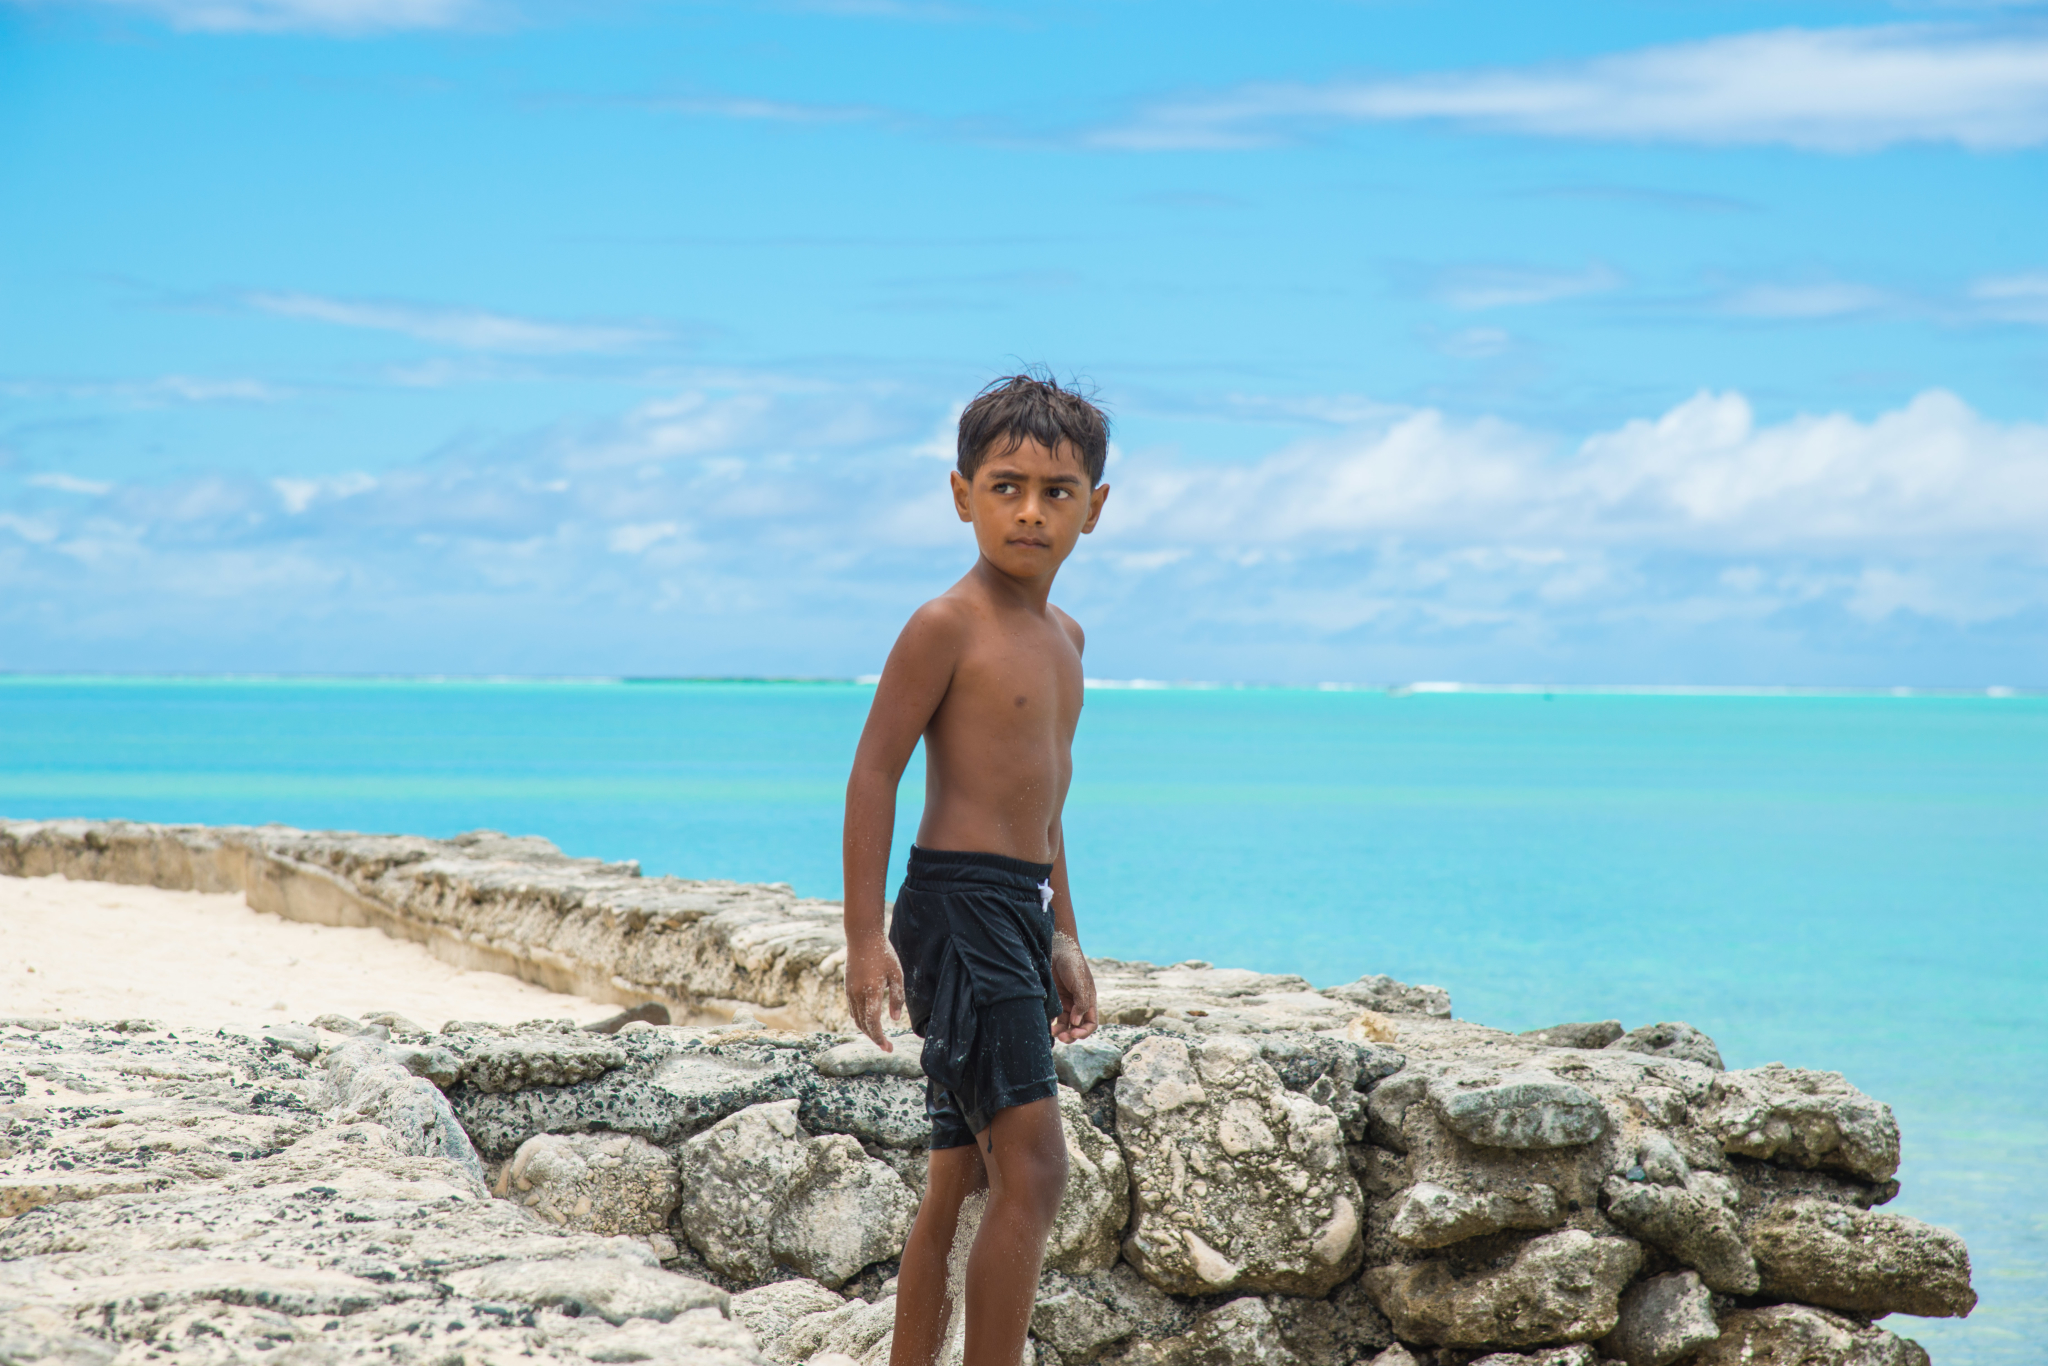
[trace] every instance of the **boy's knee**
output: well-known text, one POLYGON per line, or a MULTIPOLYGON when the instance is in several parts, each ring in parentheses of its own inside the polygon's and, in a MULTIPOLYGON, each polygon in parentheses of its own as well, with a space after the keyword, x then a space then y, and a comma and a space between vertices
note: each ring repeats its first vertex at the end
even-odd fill
POLYGON ((1004 1154, 1002 1164, 1005 1181, 1048 1222, 1055 1216, 1064 1195, 1069 1166, 1064 1134, 1055 1123, 1049 1135, 1037 1135, 1034 1142, 1014 1144, 1011 1152, 1004 1154))

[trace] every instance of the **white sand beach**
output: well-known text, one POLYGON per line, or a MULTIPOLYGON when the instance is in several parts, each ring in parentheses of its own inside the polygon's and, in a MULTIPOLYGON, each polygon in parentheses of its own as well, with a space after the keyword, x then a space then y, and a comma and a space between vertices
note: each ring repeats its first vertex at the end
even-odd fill
POLYGON ((200 1028, 310 1020, 329 1011, 355 1017, 369 1011, 393 1011, 434 1029, 452 1018, 510 1023, 542 1017, 595 1021, 614 1014, 619 1007, 550 991, 497 973, 462 970, 438 960, 419 944, 395 940, 375 929, 323 927, 252 911, 241 894, 208 894, 52 877, 0 877, 0 1015, 78 1020, 148 1018, 173 1027, 200 1028))

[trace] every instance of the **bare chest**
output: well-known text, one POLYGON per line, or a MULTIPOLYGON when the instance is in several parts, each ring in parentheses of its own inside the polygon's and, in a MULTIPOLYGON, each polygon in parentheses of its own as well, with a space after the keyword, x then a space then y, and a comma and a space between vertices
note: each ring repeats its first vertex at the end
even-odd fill
POLYGON ((1071 740, 1084 697, 1081 659, 1064 633, 1055 628, 1023 638, 1007 636, 967 651, 957 667, 944 710, 953 711, 955 723, 974 726, 992 739, 1003 738, 1026 744, 1051 740, 1071 740))

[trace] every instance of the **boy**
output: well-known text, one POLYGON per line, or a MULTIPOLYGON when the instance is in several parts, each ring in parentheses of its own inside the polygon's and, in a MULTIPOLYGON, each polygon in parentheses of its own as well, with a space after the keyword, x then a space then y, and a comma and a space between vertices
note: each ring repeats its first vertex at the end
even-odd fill
POLYGON ((887 659, 848 782, 844 843, 846 985, 855 1024, 886 1051, 882 1007, 900 1019, 906 999, 921 1048, 933 1134, 925 1196, 902 1258, 891 1366, 933 1366, 949 1323, 948 1263, 963 1199, 985 1189, 989 1200, 966 1266, 965 1366, 1016 1366, 1022 1356, 1047 1238, 1061 1201, 1068 1167, 1050 1042, 1082 1040, 1096 1030, 1096 989, 1076 935, 1060 818, 1071 775, 1071 745, 1083 700, 1082 629, 1047 599, 1057 570, 1102 513, 1108 432, 1105 416, 1083 398, 1049 381, 1021 374, 989 385, 961 414, 952 489, 958 516, 973 526, 980 558, 960 582, 913 614, 887 659), (921 736, 928 760, 925 808, 886 939, 882 902, 899 778, 921 736))

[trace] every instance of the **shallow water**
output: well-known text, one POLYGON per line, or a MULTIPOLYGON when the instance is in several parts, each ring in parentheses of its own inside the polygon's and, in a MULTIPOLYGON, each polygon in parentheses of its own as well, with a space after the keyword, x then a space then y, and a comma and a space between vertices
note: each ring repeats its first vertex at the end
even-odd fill
MULTIPOLYGON (((1713 1035, 1733 1068, 1774 1060, 1837 1070, 1897 1110, 1907 1141, 1898 1211, 1957 1229, 1970 1241, 1982 1304, 1967 1322, 1891 1320, 1946 1364, 2014 1366, 2038 1360, 2048 1329, 2048 713, 2042 698, 1420 695, 1282 690, 1094 691, 1089 694, 1066 829, 1084 942, 1094 953, 1166 961, 1195 957, 1339 982, 1371 971, 1448 986, 1461 1016, 1516 1030, 1568 1019, 1686 1020, 1713 1035)), ((803 894, 837 896, 839 795, 870 691, 858 685, 86 680, 0 679, 0 814, 304 825, 445 835, 480 826, 545 835, 573 854, 640 859, 648 872, 790 882, 803 894)), ((897 868, 919 796, 907 782, 897 868)))

